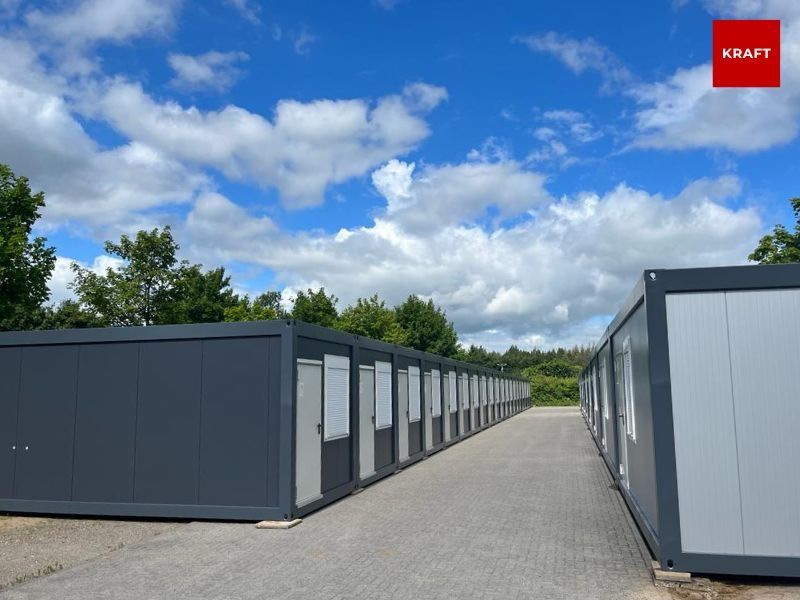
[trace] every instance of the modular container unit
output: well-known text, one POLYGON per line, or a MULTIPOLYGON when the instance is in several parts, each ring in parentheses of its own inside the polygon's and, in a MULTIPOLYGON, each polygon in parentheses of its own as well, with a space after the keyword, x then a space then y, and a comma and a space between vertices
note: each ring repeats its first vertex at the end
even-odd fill
POLYGON ((589 428, 626 501, 662 569, 701 573, 800 577, 800 392, 796 381, 800 372, 800 264, 646 271, 604 334, 580 377, 581 410, 589 428))
MULTIPOLYGON (((478 388, 466 383, 489 377, 507 385, 518 380, 479 366, 291 320, 287 321, 0 333, 0 511, 47 513, 245 520, 284 520, 301 516, 460 440, 478 430, 478 388)), ((498 404, 508 409, 492 423, 515 413, 510 395, 502 395, 498 404)))

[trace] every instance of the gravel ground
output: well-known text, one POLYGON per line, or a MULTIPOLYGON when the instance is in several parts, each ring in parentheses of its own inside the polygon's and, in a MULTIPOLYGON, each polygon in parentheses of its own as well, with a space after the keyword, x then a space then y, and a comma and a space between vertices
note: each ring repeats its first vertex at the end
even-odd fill
POLYGON ((0 590, 19 583, 82 563, 115 551, 125 546, 145 541, 164 532, 180 528, 185 524, 164 521, 49 518, 17 517, 0 517, 0 590))

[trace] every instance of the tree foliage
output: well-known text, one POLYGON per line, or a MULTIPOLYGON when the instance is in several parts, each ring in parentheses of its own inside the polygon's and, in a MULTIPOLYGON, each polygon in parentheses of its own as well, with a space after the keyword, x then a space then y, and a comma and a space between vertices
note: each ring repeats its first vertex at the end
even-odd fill
POLYGON ((294 299, 292 311, 292 317, 298 320, 313 324, 329 327, 335 327, 338 317, 338 313, 336 306, 338 299, 333 294, 327 295, 323 287, 315 291, 309 288, 306 292, 299 291, 294 299))
POLYGON ((34 223, 40 218, 40 209, 46 205, 43 192, 32 194, 27 177, 16 177, 9 167, 0 163, 0 330, 33 328, 41 314, 40 308, 49 298, 48 281, 55 265, 55 248, 46 245, 46 239, 42 237, 30 238, 34 223))
POLYGON ((562 406, 579 404, 579 390, 576 377, 559 377, 544 375, 535 371, 526 371, 526 375, 531 387, 531 397, 534 405, 543 406, 562 406))
POLYGON ((157 309, 156 324, 190 323, 211 323, 225 320, 226 311, 238 304, 238 299, 230 286, 230 278, 222 267, 203 272, 201 265, 183 265, 176 272, 170 288, 164 291, 157 309))
POLYGON ((253 298, 252 300, 246 295, 237 299, 236 303, 230 307, 225 309, 224 320, 229 322, 240 321, 248 321, 269 320, 283 318, 288 316, 281 305, 282 293, 275 291, 269 291, 253 298))
POLYGON ((103 327, 107 325, 97 314, 89 310, 82 308, 79 303, 73 300, 65 300, 55 306, 49 306, 44 309, 38 328, 41 329, 77 329, 99 327, 103 327))
POLYGON ((785 226, 780 224, 775 226, 772 233, 762 237, 757 247, 749 256, 749 260, 764 264, 800 263, 800 197, 789 199, 796 221, 793 234, 785 226))
POLYGON ((179 247, 173 238, 169 225, 160 230, 156 228, 151 231, 139 231, 133 239, 123 234, 118 243, 107 241, 104 246, 106 253, 122 260, 122 265, 118 267, 108 267, 104 275, 96 273, 75 263, 71 265, 75 276, 72 287, 82 303, 98 314, 107 324, 115 326, 148 325, 167 321, 166 315, 162 316, 162 312, 169 313, 172 309, 167 306, 174 298, 174 286, 185 264, 179 264, 176 254, 179 247))
POLYGON ((406 333, 397 321, 396 312, 375 294, 367 299, 359 298, 354 305, 348 306, 341 314, 337 322, 337 328, 358 335, 372 338, 400 345, 406 345, 407 341, 406 333))
POLYGON ((458 350, 458 337, 452 322, 447 320, 445 312, 434 304, 431 299, 426 302, 415 295, 411 295, 402 303, 395 308, 397 322, 405 332, 407 345, 416 349, 437 354, 448 357, 454 357, 458 350))

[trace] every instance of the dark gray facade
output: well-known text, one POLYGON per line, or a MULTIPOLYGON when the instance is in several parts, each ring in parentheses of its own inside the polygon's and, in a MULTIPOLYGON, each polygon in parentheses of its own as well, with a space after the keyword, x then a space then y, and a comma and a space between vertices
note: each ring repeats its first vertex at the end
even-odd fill
MULTIPOLYGON (((497 372, 389 344, 294 321, 4 333, 0 335, 0 511, 18 512, 244 520, 282 520, 304 515, 470 435, 450 409, 450 373, 468 373, 525 387, 523 383, 497 372)), ((521 394, 497 398, 506 418, 530 404, 521 394)), ((501 421, 499 414, 485 425, 501 421)))
POLYGON ((791 423, 800 423, 796 376, 800 369, 800 264, 646 271, 596 346, 595 354, 580 377, 581 407, 588 426, 631 512, 663 569, 702 573, 780 576, 800 576, 800 521, 797 502, 800 497, 800 439, 791 423))

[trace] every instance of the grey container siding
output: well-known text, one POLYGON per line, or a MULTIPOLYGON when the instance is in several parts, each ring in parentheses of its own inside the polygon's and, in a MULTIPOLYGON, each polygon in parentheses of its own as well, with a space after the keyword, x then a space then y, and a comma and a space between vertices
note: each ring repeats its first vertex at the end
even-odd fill
POLYGON ((633 397, 636 433, 635 441, 624 432, 620 432, 620 443, 626 443, 629 471, 630 493, 641 508, 650 527, 654 532, 658 533, 658 515, 653 428, 649 371, 649 352, 647 334, 645 304, 641 304, 631 315, 611 339, 615 354, 622 353, 624 340, 630 339, 631 348, 633 383, 633 397))
MULTIPOLYGON (((500 375, 440 357, 293 321, 269 322, 0 334, 0 409, 5 418, 0 421, 0 511, 241 520, 284 519, 302 515, 393 472, 397 467, 397 366, 417 363, 426 369, 500 375), (326 353, 347 356, 351 362, 351 436, 321 444, 321 498, 298 509, 294 503, 294 436, 297 358, 321 359, 326 353), (375 475, 364 481, 358 480, 358 366, 380 359, 393 365, 393 427, 375 433, 375 475)), ((417 448, 422 446, 425 422, 420 421, 417 448)), ((443 446, 442 431, 431 438, 443 446)), ((417 451, 419 458, 439 448, 417 451)), ((454 430, 450 442, 459 441, 454 430)))
POLYGON ((598 355, 599 373, 599 386, 602 386, 602 390, 605 410, 603 414, 603 433, 605 437, 605 443, 603 447, 604 455, 613 472, 619 464, 616 443, 616 423, 618 411, 616 405, 613 384, 613 361, 610 344, 606 344, 600 351, 598 355), (605 378, 602 377, 605 372, 605 378))
MULTIPOLYGON (((651 529, 641 506, 623 489, 623 496, 662 568, 701 573, 800 577, 800 554, 794 529, 800 525, 796 501, 798 495, 797 448, 785 450, 787 442, 799 444, 796 433, 800 418, 794 382, 800 361, 795 350, 800 324, 797 304, 800 300, 800 265, 758 266, 646 271, 596 346, 599 354, 642 303, 645 309, 658 513, 658 533, 651 529), (729 543, 730 553, 686 550, 709 539, 695 532, 682 541, 682 508, 678 489, 692 479, 691 474, 680 473, 675 448, 686 438, 684 408, 692 405, 676 396, 686 393, 686 382, 680 380, 681 369, 686 373, 688 357, 675 357, 676 367, 671 369, 670 345, 679 344, 677 325, 668 328, 667 301, 671 296, 704 293, 723 293, 728 314, 728 342, 730 350, 729 386, 733 391, 733 411, 736 417, 736 455, 727 459, 739 462, 740 474, 752 468, 754 476, 747 509, 742 509, 743 552, 736 552, 729 543), (731 321, 731 313, 740 310, 740 315, 731 321), (741 305, 730 309, 741 298, 741 305), (753 545, 748 549, 748 535, 753 545)), ((725 410, 723 402, 720 413, 708 427, 721 428, 725 410)), ((715 377, 713 357, 705 356, 707 376, 715 377)), ((582 385, 582 410, 588 423, 588 399, 582 385)), ((719 474, 706 477, 705 485, 719 486, 719 474)), ((703 329, 687 325, 685 333, 689 335, 703 329)), ((710 319, 704 319, 703 327, 713 328, 710 319)), ((614 402, 623 400, 617 391, 614 402)), ((616 365, 614 370, 611 380, 617 379, 616 365)), ((724 367, 724 345, 720 353, 724 367)), ((616 430, 618 440, 624 433, 616 430)))
POLYGON ((2 448, 0 510, 51 513, 239 519, 282 518, 289 508, 288 480, 282 485, 279 477, 282 344, 285 323, 266 324, 164 327, 1 334, 0 368, 11 380, 15 374, 20 384, 0 390, 3 409, 15 407, 19 415, 13 427, 4 426, 2 448))

